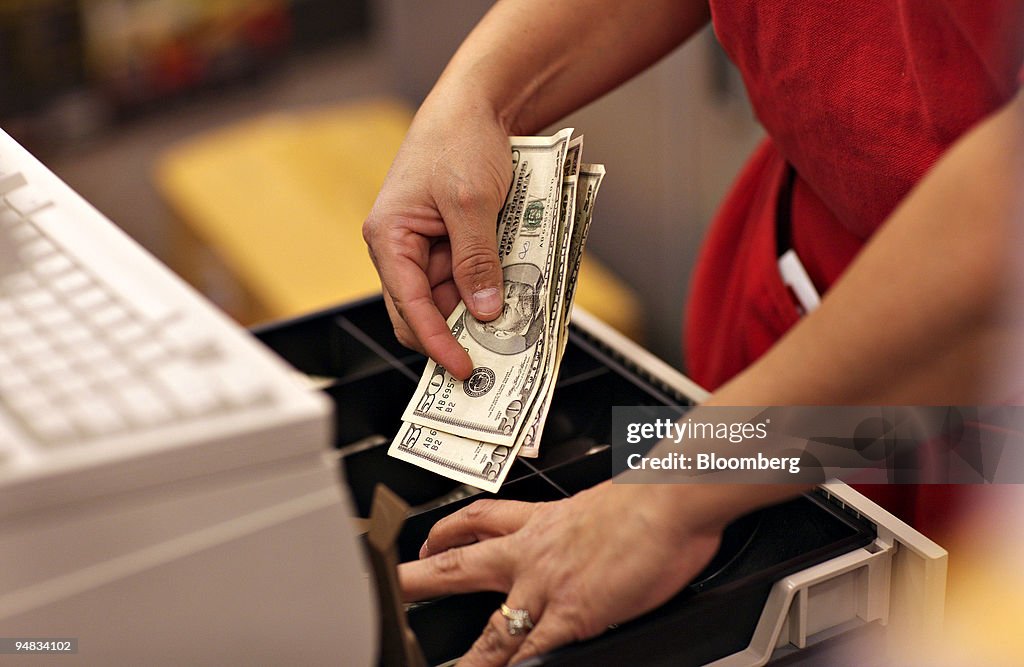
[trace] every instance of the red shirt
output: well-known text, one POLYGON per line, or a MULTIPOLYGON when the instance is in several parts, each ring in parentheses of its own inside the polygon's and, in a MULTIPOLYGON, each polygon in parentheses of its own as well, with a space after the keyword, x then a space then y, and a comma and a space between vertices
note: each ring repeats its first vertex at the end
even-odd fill
POLYGON ((685 344, 688 372, 702 385, 714 389, 756 360, 798 320, 796 307, 778 275, 775 236, 776 200, 787 161, 797 170, 791 205, 791 242, 819 292, 824 293, 902 198, 959 136, 1011 99, 1019 86, 1024 53, 1024 2, 1010 0, 868 0, 839 3, 833 0, 761 1, 711 0, 713 23, 720 42, 744 78, 754 110, 769 136, 747 163, 712 224, 695 271, 686 322, 685 344))

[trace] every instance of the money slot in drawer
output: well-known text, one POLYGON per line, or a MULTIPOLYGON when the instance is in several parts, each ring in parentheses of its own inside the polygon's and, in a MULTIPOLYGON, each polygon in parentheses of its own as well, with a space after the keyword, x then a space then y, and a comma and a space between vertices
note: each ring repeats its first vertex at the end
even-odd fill
POLYGON ((305 374, 345 381, 399 367, 411 368, 415 375, 419 376, 425 363, 425 357, 400 345, 396 340, 381 299, 373 298, 361 302, 315 313, 281 323, 272 323, 252 330, 256 337, 305 374))
POLYGON ((365 332, 346 315, 337 317, 335 321, 336 326, 343 332, 342 341, 351 342, 344 358, 345 362, 338 375, 340 380, 365 376, 392 368, 401 369, 409 369, 414 378, 418 379, 426 363, 426 358, 418 353, 400 346, 390 346, 391 341, 395 341, 393 333, 389 331, 385 337, 365 332))
POLYGON ((348 370, 377 355, 335 323, 336 311, 331 310, 313 314, 283 323, 274 323, 252 330, 255 336, 298 370, 309 375, 333 378, 344 376, 348 370))
POLYGON ((604 370, 605 366, 603 362, 591 353, 570 340, 566 347, 560 366, 556 388, 561 385, 571 383, 595 373, 604 370))
POLYGON ((376 435, 384 436, 389 442, 399 430, 406 401, 396 398, 413 395, 416 385, 412 375, 407 369, 391 369, 383 372, 349 381, 340 382, 326 388, 326 392, 335 405, 335 446, 342 448, 352 443, 376 435))
POLYGON ((341 465, 355 504, 358 517, 369 517, 374 489, 378 483, 384 484, 412 506, 423 504, 450 493, 458 487, 459 483, 426 470, 410 465, 387 456, 387 452, 392 437, 382 437, 378 445, 359 450, 342 457, 341 465))
POLYGON ((341 315, 356 330, 365 335, 366 339, 371 341, 386 354, 397 359, 402 359, 415 353, 398 342, 395 333, 383 301, 380 297, 374 297, 366 300, 347 305, 341 315))
MULTIPOLYGON (((418 558, 419 549, 426 539, 431 527, 438 521, 478 500, 490 498, 535 502, 556 500, 566 497, 563 493, 539 475, 534 474, 517 480, 505 483, 498 493, 494 494, 472 489, 472 494, 449 503, 420 512, 413 508, 413 513, 408 517, 398 538, 399 559, 402 563, 418 558)), ((517 471, 513 470, 510 475, 517 471)))

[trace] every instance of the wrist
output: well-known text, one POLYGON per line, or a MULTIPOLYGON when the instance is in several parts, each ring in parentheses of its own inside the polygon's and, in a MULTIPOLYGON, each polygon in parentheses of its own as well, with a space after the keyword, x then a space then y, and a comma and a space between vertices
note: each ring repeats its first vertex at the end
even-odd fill
POLYGON ((428 94, 416 116, 425 113, 460 123, 476 123, 481 122, 494 123, 500 127, 506 136, 525 133, 516 125, 519 109, 514 100, 507 99, 498 92, 489 90, 488 77, 482 74, 476 75, 472 72, 451 72, 446 70, 428 94))

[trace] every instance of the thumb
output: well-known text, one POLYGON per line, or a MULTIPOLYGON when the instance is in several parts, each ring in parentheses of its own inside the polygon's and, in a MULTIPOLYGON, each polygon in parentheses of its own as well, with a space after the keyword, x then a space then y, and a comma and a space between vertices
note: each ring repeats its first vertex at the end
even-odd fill
POLYGON ((451 245, 453 277, 461 297, 472 314, 479 320, 488 321, 494 319, 501 311, 504 303, 502 269, 498 256, 494 222, 498 211, 485 211, 480 207, 474 207, 477 215, 468 215, 465 209, 445 218, 451 245))

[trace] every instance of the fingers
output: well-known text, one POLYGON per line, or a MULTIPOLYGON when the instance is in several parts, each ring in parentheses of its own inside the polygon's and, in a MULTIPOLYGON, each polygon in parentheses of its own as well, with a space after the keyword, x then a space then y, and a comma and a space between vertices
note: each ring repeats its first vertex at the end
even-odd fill
MULTIPOLYGON (((431 248, 427 274, 433 300, 443 317, 447 318, 461 300, 454 282, 451 277, 450 251, 448 242, 438 242, 431 248)), ((399 316, 392 299, 385 286, 382 285, 382 293, 387 311, 394 328, 396 338, 406 347, 424 353, 424 349, 407 323, 399 316)))
MULTIPOLYGON (((395 271, 396 277, 392 281, 384 277, 384 284, 389 286, 386 292, 388 305, 396 335, 402 344, 415 349, 420 349, 459 379, 466 379, 472 371, 472 363, 467 353, 452 336, 449 328, 433 299, 432 292, 425 273, 416 267, 410 270, 399 269, 395 271), (392 285, 396 286, 397 292, 390 290, 392 285)), ((382 276, 389 272, 382 271, 382 276)))
POLYGON ((419 553, 419 558, 426 558, 449 549, 512 533, 523 526, 536 508, 537 504, 517 501, 488 500, 477 501, 465 508, 441 520, 433 526, 419 553))
POLYGON ((535 627, 519 644, 518 650, 507 659, 508 664, 515 664, 532 657, 544 654, 556 648, 574 641, 580 641, 589 637, 576 631, 571 623, 555 608, 549 606, 541 618, 535 622, 535 627))
POLYGON ((449 315, 456 308, 461 301, 461 298, 453 281, 449 280, 433 287, 432 292, 433 299, 443 317, 449 315))
MULTIPOLYGON (((532 630, 528 627, 518 629, 514 620, 510 623, 510 619, 499 608, 491 616, 481 635, 467 653, 458 661, 459 667, 479 667, 505 665, 510 663, 510 659, 521 650, 522 646, 528 642, 532 630)), ((526 586, 521 586, 517 584, 509 593, 505 603, 509 613, 514 619, 518 612, 525 610, 530 620, 536 624, 544 612, 542 591, 535 591, 526 586)))
MULTIPOLYGON (((473 366, 468 354, 453 337, 433 298, 432 284, 426 272, 430 269, 437 279, 443 273, 430 267, 431 248, 429 238, 411 230, 394 227, 383 227, 377 220, 369 219, 364 225, 363 232, 372 260, 380 274, 386 303, 398 340, 405 346, 424 352, 459 379, 466 379, 472 371, 473 366)), ((449 295, 444 305, 449 305, 451 299, 449 295)))
POLYGON ((473 366, 468 354, 455 340, 428 292, 428 296, 416 296, 408 300, 402 300, 393 294, 393 301, 398 314, 410 327, 415 337, 420 343, 427 354, 439 364, 444 367, 456 378, 464 380, 470 376, 473 366))
POLYGON ((431 557, 402 564, 399 568, 399 578, 404 601, 415 601, 446 594, 483 591, 507 591, 511 586, 514 576, 515 562, 505 543, 508 538, 499 538, 444 551, 431 557))
POLYGON ((434 241, 430 246, 426 272, 429 283, 431 287, 435 287, 440 284, 452 280, 452 271, 451 246, 449 241, 442 239, 434 241))
POLYGON ((427 277, 432 290, 432 298, 443 316, 447 318, 460 302, 461 298, 453 279, 452 274, 451 252, 449 242, 444 239, 433 244, 430 251, 427 269, 427 277))
POLYGON ((422 353, 425 352, 406 323, 400 318, 390 295, 382 284, 382 294, 389 317, 392 323, 396 339, 404 346, 422 353))
POLYGON ((487 321, 494 319, 502 310, 504 301, 502 271, 498 256, 494 222, 500 209, 501 201, 494 201, 474 191, 457 195, 454 201, 441 208, 451 242, 452 273, 460 294, 472 314, 480 320, 487 321))

